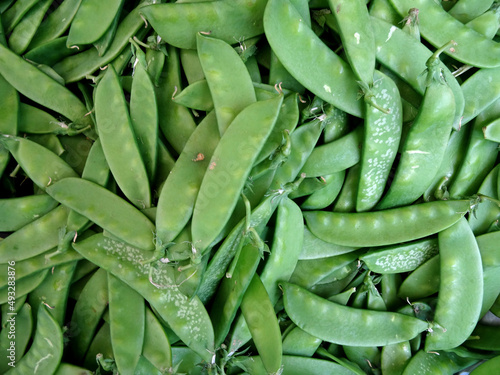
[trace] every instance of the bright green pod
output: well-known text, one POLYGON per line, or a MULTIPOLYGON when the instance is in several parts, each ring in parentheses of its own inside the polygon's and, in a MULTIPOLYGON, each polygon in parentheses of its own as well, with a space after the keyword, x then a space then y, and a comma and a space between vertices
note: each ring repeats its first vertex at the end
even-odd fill
POLYGON ((281 95, 275 98, 265 101, 253 103, 238 114, 224 134, 213 154, 208 168, 203 179, 194 208, 192 223, 193 244, 203 253, 215 239, 231 216, 252 166, 271 131, 277 119, 283 96, 281 95), (238 151, 238 159, 234 158, 235 146, 238 151))
POLYGON ((308 227, 311 232, 324 241, 346 246, 357 246, 361 247, 380 246, 409 241, 425 237, 439 232, 451 226, 469 211, 471 202, 467 200, 452 200, 448 201, 439 201, 424 203, 385 210, 357 213, 349 213, 318 211, 303 212, 308 227))
POLYGON ((34 327, 32 308, 28 303, 23 304, 19 311, 15 311, 19 302, 15 300, 16 308, 7 313, 6 322, 2 327, 0 334, 0 348, 6 356, 0 363, 0 372, 5 373, 19 362, 23 355, 32 335, 33 325, 34 327), (15 337, 16 338, 15 345, 12 345, 12 338, 11 327, 16 334, 15 337), (23 330, 15 330, 16 326, 18 327, 22 326, 23 330), (9 313, 16 313, 16 315, 9 315, 9 313), (11 349, 15 347, 15 351, 11 349))
POLYGON ((406 341, 415 337, 421 332, 429 328, 429 324, 421 320, 397 313, 382 311, 371 311, 344 306, 324 299, 315 295, 300 287, 289 283, 282 283, 285 310, 292 321, 307 332, 326 341, 342 345, 363 346, 381 346, 406 341), (311 320, 311 316, 315 316, 317 319, 311 320))
POLYGON ((49 196, 45 194, 40 194, 14 198, 10 198, 0 199, 0 211, 2 214, 0 217, 0 231, 5 232, 15 231, 28 224, 52 210, 57 206, 57 202, 49 196))
POLYGON ((454 348, 462 344, 471 334, 479 319, 483 295, 483 270, 481 262, 481 255, 473 233, 465 218, 461 218, 457 223, 438 234, 440 261, 440 282, 438 298, 434 321, 440 325, 435 327, 427 334, 425 345, 425 351, 446 350, 454 348))

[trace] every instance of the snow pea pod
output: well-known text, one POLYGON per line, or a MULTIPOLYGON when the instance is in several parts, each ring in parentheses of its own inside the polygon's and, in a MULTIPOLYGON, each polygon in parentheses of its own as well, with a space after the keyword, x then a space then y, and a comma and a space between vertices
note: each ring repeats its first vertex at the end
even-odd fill
POLYGON ((194 82, 185 87, 181 92, 177 94, 173 97, 173 101, 176 103, 192 109, 209 112, 213 109, 214 105, 211 94, 210 89, 206 80, 202 79, 194 82))
POLYGON ((166 321, 170 327, 183 342, 197 353, 207 362, 211 363, 214 352, 214 339, 212 325, 204 306, 198 298, 194 297, 190 299, 180 292, 174 281, 172 265, 144 263, 148 257, 147 253, 143 251, 105 237, 101 234, 97 234, 83 241, 77 243, 72 246, 85 257, 122 280, 144 297, 151 305, 160 317, 166 321))
POLYGON ((57 205, 56 201, 46 194, 39 194, 37 195, 33 195, 21 197, 0 199, 0 212, 2 212, 2 216, 0 216, 0 231, 7 232, 15 231, 32 222, 32 221, 54 209, 57 205))
MULTIPOLYGON (((371 210, 377 203, 383 195, 385 186, 387 182, 391 168, 396 156, 400 141, 403 121, 401 99, 397 86, 391 78, 376 69, 373 77, 375 82, 365 93, 364 97, 366 104, 365 112, 364 135, 360 160, 361 167, 356 198, 356 211, 359 212, 371 210)), ((347 167, 354 165, 358 160, 353 163, 347 167)), ((342 152, 346 152, 343 147, 342 152)))
MULTIPOLYGON (((407 33, 399 29, 395 26, 382 20, 372 17, 372 25, 375 34, 377 51, 377 60, 383 65, 399 76, 415 90, 418 94, 423 95, 425 91, 425 80, 421 80, 421 75, 426 66, 426 61, 432 56, 433 52, 407 33), (403 47, 406 53, 399 53, 403 47)), ((454 129, 459 129, 465 104, 464 95, 460 86, 456 79, 444 63, 439 63, 446 81, 452 90, 455 98, 455 114, 453 124, 454 129)), ((451 38, 442 43, 439 47, 455 39, 451 38)))
POLYGON ((391 0, 391 2, 398 12, 403 16, 407 14, 410 8, 419 8, 420 29, 422 36, 430 43, 436 47, 440 47, 450 40, 454 40, 458 43, 453 52, 449 51, 445 52, 453 58, 459 61, 472 66, 488 68, 498 67, 500 63, 498 56, 500 45, 471 29, 455 18, 444 10, 441 5, 433 1, 419 0, 391 0), (440 24, 440 28, 435 26, 440 24))
POLYGON ((324 176, 324 186, 321 188, 311 193, 304 201, 301 205, 301 208, 305 210, 318 210, 323 209, 327 207, 334 202, 340 192, 345 179, 346 171, 340 171, 330 175, 324 176))
POLYGON ((13 260, 17 261, 29 258, 42 253, 55 247, 59 240, 59 231, 65 224, 68 214, 68 209, 60 205, 48 213, 36 220, 30 223, 8 236, 0 242, 0 263, 6 263, 13 260))
POLYGON ((342 345, 363 346, 382 346, 405 341, 413 338, 423 331, 429 328, 429 324, 421 320, 397 313, 382 311, 369 311, 340 305, 317 296, 298 286, 288 283, 282 283, 285 310, 294 323, 307 332, 326 341, 342 345), (314 315, 318 319, 311 319, 314 315))
POLYGON ((324 241, 320 239, 310 232, 306 225, 304 228, 303 247, 298 259, 314 259, 327 257, 337 255, 339 255, 357 250, 357 248, 353 247, 345 247, 329 243, 324 241))
POLYGON ((488 11, 494 2, 494 0, 459 0, 452 7, 448 12, 452 16, 464 24, 481 15, 485 12, 488 11))
POLYGON ((158 207, 156 219, 157 233, 157 251, 163 251, 159 248, 164 247, 173 241, 192 216, 197 194, 213 153, 220 139, 215 113, 211 111, 197 127, 190 137, 161 190, 157 206, 158 207))
POLYGON ((439 54, 451 46, 449 42, 433 54, 426 63, 428 84, 418 113, 405 139, 401 152, 401 156, 394 177, 387 192, 377 206, 378 209, 383 209, 410 204, 419 198, 428 188, 441 165, 452 128, 453 118, 455 111, 455 99, 452 91, 442 77, 439 65, 439 54))
POLYGON ((135 369, 139 360, 143 346, 145 321, 145 306, 143 297, 136 291, 119 279, 111 274, 108 274, 109 311, 110 317, 110 330, 114 356, 117 367, 121 374, 134 374, 133 369, 135 369))
POLYGON ((154 236, 155 226, 146 216, 124 199, 95 183, 81 178, 66 178, 51 186, 46 190, 52 197, 78 213, 84 216, 124 241, 142 249, 149 250, 154 250, 154 236), (85 195, 81 193, 85 191, 85 195))
POLYGON ((208 168, 202 181, 193 212, 192 225, 193 242, 200 252, 204 252, 221 231, 229 219, 253 164, 261 150, 275 123, 284 97, 281 95, 276 98, 251 104, 238 114, 224 134, 213 154, 208 168), (235 144, 238 144, 239 154, 237 160, 234 160, 235 144), (249 127, 249 123, 255 126, 249 127))
POLYGON ((21 0, 16 2, 8 9, 2 13, 2 23, 6 34, 10 34, 11 32, 29 10, 38 3, 38 0, 21 0))
POLYGON ((62 35, 70 25, 82 1, 83 0, 64 0, 59 6, 44 19, 30 43, 28 49, 30 50, 56 38, 62 35))
POLYGON ((45 306, 39 309, 36 320, 37 325, 34 339, 28 352, 17 362, 15 366, 5 373, 11 375, 17 374, 38 373, 51 374, 55 372, 59 364, 63 354, 63 334, 61 328, 58 323, 54 320, 45 306))
POLYGON ((458 222, 438 234, 440 261, 440 283, 437 306, 434 319, 440 326, 435 328, 427 334, 425 345, 425 351, 446 350, 451 349, 460 345, 470 336, 479 318, 483 293, 483 283, 481 257, 474 235, 465 218, 461 218, 458 222))
POLYGON ((191 2, 171 4, 155 4, 144 7, 141 11, 155 30, 167 43, 179 48, 196 49, 196 33, 201 32, 208 32, 213 37, 223 40, 228 43, 245 40, 263 33, 262 16, 266 4, 265 0, 258 0, 247 2, 240 0, 229 2, 191 2))
POLYGON ((53 1, 54 0, 41 0, 27 12, 22 19, 13 30, 9 37, 9 46, 11 50, 19 55, 26 51, 30 42, 36 33, 39 25, 40 25, 45 14, 53 1))
POLYGON ((316 211, 304 212, 304 217, 310 231, 324 241, 347 246, 380 246, 409 241, 425 237, 438 232, 451 226, 468 212, 471 202, 467 200, 451 200, 449 201, 438 201, 418 204, 380 211, 375 211, 359 213, 347 213, 316 211))
POLYGON ((204 36, 199 32, 196 37, 197 43, 197 51, 211 94, 221 137, 235 117, 246 107, 256 101, 255 93, 250 75, 242 60, 237 53, 228 43, 216 38, 204 36), (238 92, 236 95, 235 88, 238 92))
POLYGON ((35 289, 43 282, 47 275, 50 270, 46 269, 35 273, 20 279, 16 280, 15 291, 13 291, 11 286, 7 286, 0 288, 0 304, 5 304, 12 299, 12 293, 15 293, 16 296, 24 297, 35 289))
POLYGON ((483 130, 484 138, 488 140, 500 143, 500 120, 496 119, 489 123, 484 126, 482 130, 483 130))
POLYGON ((123 5, 124 0, 115 0, 104 2, 96 0, 88 0, 82 2, 71 23, 69 30, 67 45, 70 46, 90 44, 95 42, 104 34, 111 24, 116 14, 123 5), (93 27, 89 28, 89 24, 93 24, 93 27))
POLYGON ((363 126, 358 126, 346 135, 334 141, 314 148, 307 159, 300 172, 305 174, 309 177, 317 177, 334 173, 345 170, 358 163, 361 157, 360 144, 362 143, 363 131, 363 126))
POLYGON ((94 72, 101 67, 103 67, 113 61, 123 50, 129 43, 129 39, 135 35, 139 37, 145 28, 143 19, 138 15, 141 7, 151 3, 154 0, 144 0, 124 18, 118 27, 112 43, 109 47, 107 52, 103 56, 99 56, 99 53, 96 48, 91 48, 87 50, 66 58, 53 66, 54 70, 68 83, 78 81, 83 79, 94 72))
POLYGON ((170 343, 161 324, 154 314, 149 308, 146 308, 145 318, 144 339, 142 354, 145 357, 158 368, 170 368, 172 365, 172 357, 170 343))
POLYGON ((350 1, 346 2, 339 0, 329 0, 328 3, 331 11, 337 22, 339 30, 339 34, 349 62, 352 69, 358 80, 370 86, 378 79, 373 77, 375 69, 375 44, 373 32, 371 27, 370 16, 364 0, 350 1))
POLYGON ((112 174, 118 185, 125 195, 136 207, 143 208, 151 207, 151 197, 148 177, 133 129, 126 101, 116 71, 110 65, 96 88, 95 95, 95 111, 99 135, 104 153, 112 174), (123 160, 127 160, 127 168, 123 168, 123 160))
POLYGON ((41 105, 57 112, 64 116, 81 127, 85 127, 92 124, 90 117, 86 116, 87 110, 82 102, 70 90, 63 86, 28 62, 2 45, 0 45, 0 74, 17 90, 22 94, 41 105), (34 86, 33 82, 38 82, 34 86))
MULTIPOLYGON (((12 335, 10 329, 14 324, 12 321, 2 325, 2 329, 0 333, 0 348, 6 354, 7 358, 0 362, 0 371, 6 373, 8 369, 12 368, 10 365, 18 362, 23 356, 32 335, 33 325, 33 315, 31 306, 25 302, 19 310, 19 311, 12 311, 9 313, 18 313, 15 316, 15 323, 18 327, 22 326, 23 327, 22 331, 16 331, 15 354, 10 351, 12 347, 11 344, 12 335)), ((13 317, 7 313, 5 315, 2 311, 2 315, 8 318, 13 317)), ((16 310, 17 310, 17 304, 22 301, 16 301, 16 310)))
POLYGON ((496 356, 496 357, 490 359, 486 361, 479 366, 474 369, 470 374, 473 375, 486 375, 490 374, 496 370, 500 365, 500 356, 496 356))
POLYGON ((441 351, 439 352, 433 352, 429 353, 422 349, 415 353, 403 371, 402 375, 422 374, 423 375, 452 375, 476 363, 479 360, 475 359, 463 358, 452 352, 441 351))
POLYGON ((264 27, 266 36, 273 51, 286 68, 302 85, 327 102, 348 113, 358 117, 364 117, 362 105, 357 99, 358 87, 355 76, 350 66, 346 63, 321 41, 311 28, 306 25, 293 5, 288 0, 271 0, 267 4, 264 16, 264 27), (311 70, 311 65, 316 68, 311 70))

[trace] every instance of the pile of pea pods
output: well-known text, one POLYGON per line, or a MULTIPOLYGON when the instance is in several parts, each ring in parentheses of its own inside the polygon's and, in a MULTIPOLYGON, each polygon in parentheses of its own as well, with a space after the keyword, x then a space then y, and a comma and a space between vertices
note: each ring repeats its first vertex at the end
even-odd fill
POLYGON ((500 2, 492 0, 177 0, 0 0, 0 374, 108 374, 313 375, 334 374, 411 375, 494 374, 500 371, 500 32, 500 2))

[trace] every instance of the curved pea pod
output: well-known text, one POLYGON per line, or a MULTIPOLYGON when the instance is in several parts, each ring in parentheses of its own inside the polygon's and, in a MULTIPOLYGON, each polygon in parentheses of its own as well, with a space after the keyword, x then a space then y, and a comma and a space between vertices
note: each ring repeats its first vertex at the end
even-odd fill
POLYGON ((365 93, 365 101, 367 105, 365 111, 364 136, 360 161, 361 165, 356 202, 356 211, 360 212, 370 210, 375 206, 382 196, 391 168, 396 156, 400 141, 403 121, 401 99, 397 86, 391 78, 377 70, 374 74, 374 84, 365 93))
MULTIPOLYGON (((420 95, 424 95, 426 87, 421 75, 426 66, 426 62, 434 53, 413 37, 391 24, 382 20, 372 17, 372 26, 374 30, 376 41, 377 61, 389 69, 407 83, 420 95), (406 53, 398 53, 403 47, 406 53)), ((445 79, 453 92, 455 100, 455 113, 453 122, 453 126, 456 130, 460 129, 462 117, 464 111, 465 101, 462 89, 456 79, 443 62, 438 65, 442 70, 445 79)), ((451 38, 444 41, 439 47, 440 47, 454 38, 451 38)))
POLYGON ((402 283, 399 289, 398 294, 399 297, 405 299, 407 298, 412 299, 427 297, 439 291, 440 271, 440 258, 438 254, 428 260, 413 271, 402 283))
POLYGON ((430 327, 427 322, 397 313, 381 311, 368 311, 340 305, 317 296, 298 286, 288 283, 282 283, 285 310, 294 323, 307 332, 326 341, 342 345, 363 346, 381 346, 410 340, 430 327))
POLYGON ((358 249, 357 247, 347 247, 334 244, 324 241, 315 236, 306 226, 304 226, 303 245, 302 250, 299 256, 300 260, 321 258, 349 253, 358 249))
POLYGON ((15 366, 5 373, 11 375, 33 373, 38 372, 46 374, 53 374, 59 365, 63 354, 63 334, 60 326, 52 317, 46 307, 42 305, 39 309, 36 320, 36 330, 33 342, 29 350, 19 361, 15 363, 15 366))
POLYGON ((276 121, 283 98, 281 95, 273 99, 252 104, 239 113, 224 134, 213 154, 208 168, 202 181, 193 212, 192 227, 193 243, 203 253, 215 239, 229 219, 254 162, 271 131, 276 121), (238 159, 234 159, 235 144, 238 144, 238 159))
POLYGON ((32 141, 25 138, 6 135, 2 135, 0 139, 1 144, 8 149, 24 171, 35 184, 42 189, 46 189, 50 184, 62 179, 69 177, 78 177, 78 174, 60 157, 46 148, 32 141))
POLYGON ((452 128, 453 118, 455 111, 455 101, 453 93, 446 83, 442 81, 438 66, 437 53, 428 60, 428 77, 431 81, 425 92, 423 101, 408 133, 401 151, 401 156, 392 181, 387 192, 377 206, 378 209, 383 209, 410 204, 424 194, 438 171, 443 159, 452 128))
POLYGON ((318 210, 323 209, 329 206, 333 203, 338 196, 342 188, 345 179, 346 171, 341 171, 323 177, 324 183, 323 181, 324 186, 321 188, 311 193, 301 204, 301 208, 305 210, 318 210))
POLYGON ((301 173, 305 173, 307 177, 317 177, 334 173, 344 170, 353 166, 358 163, 361 157, 360 144, 362 143, 363 131, 363 126, 358 126, 346 135, 334 141, 314 148, 301 170, 301 173))
POLYGON ((462 218, 457 223, 438 234, 440 261, 440 284, 437 305, 434 320, 440 325, 427 334, 425 345, 425 351, 444 350, 451 349, 462 344, 472 332, 480 316, 483 294, 483 283, 481 257, 480 252, 473 233, 468 224, 466 219, 462 218))
POLYGON ((248 70, 236 51, 227 43, 221 40, 211 37, 204 36, 198 32, 196 38, 198 55, 211 93, 220 133, 222 136, 236 116, 245 108, 256 101, 255 92, 248 70))
POLYGON ((93 125, 90 117, 86 115, 87 111, 84 104, 69 90, 31 64, 2 45, 0 45, 0 73, 14 88, 27 97, 45 107, 51 109, 83 127, 93 125), (38 82, 34 86, 33 82, 38 82))
POLYGON ((39 194, 37 195, 33 195, 15 198, 10 198, 0 199, 0 212, 2 212, 2 216, 0 216, 0 231, 6 232, 15 231, 30 223, 39 217, 45 215, 57 206, 57 201, 46 194, 39 194))
POLYGON ((192 216, 197 194, 213 153, 220 139, 215 113, 211 111, 203 120, 192 134, 178 158, 170 174, 162 187, 157 205, 158 209, 156 219, 158 244, 163 246, 174 240, 192 216))
POLYGON ((427 352, 422 349, 417 352, 410 360, 404 370, 402 375, 420 374, 425 375, 452 375, 478 362, 478 359, 473 359, 461 357, 452 352, 441 351, 437 352, 427 352))
POLYGON ((319 238, 325 241, 346 246, 357 246, 361 247, 372 246, 380 246, 409 241, 425 237, 450 227, 468 212, 471 202, 467 200, 450 200, 424 203, 380 211, 356 213, 348 213, 313 211, 303 213, 309 230, 319 238))
POLYGON ((299 327, 294 327, 291 331, 287 333, 283 340, 282 346, 283 350, 283 354, 288 355, 293 355, 307 357, 312 357, 322 342, 322 340, 316 337, 311 335, 303 330, 299 327))
POLYGON ((73 245, 75 249, 92 262, 98 265, 123 281, 145 298, 160 316, 183 342, 201 356, 204 361, 211 363, 214 350, 214 335, 212 325, 204 306, 198 298, 194 297, 190 299, 180 292, 174 281, 173 268, 167 264, 160 264, 154 265, 145 262, 149 256, 142 250, 130 247, 123 243, 115 241, 98 234, 73 245))
POLYGON ((48 213, 11 234, 0 242, 0 263, 6 263, 9 261, 17 261, 29 258, 42 253, 55 247, 59 241, 59 231, 65 225, 68 215, 68 209, 60 205, 48 213))
POLYGON ((359 162, 352 167, 347 170, 345 180, 338 197, 337 198, 333 205, 333 212, 355 212, 355 208, 357 195, 357 187, 359 182, 361 165, 359 162))
POLYGON ((294 6, 288 0, 271 0, 267 4, 264 14, 264 31, 273 51, 292 76, 306 88, 327 102, 344 111, 358 117, 364 117, 362 105, 357 99, 358 87, 355 76, 350 66, 321 41, 311 28, 307 26, 294 6), (316 68, 311 70, 311 65, 316 68))
POLYGON ((500 66, 500 58, 497 57, 500 46, 495 42, 476 32, 465 25, 446 12, 439 3, 422 0, 391 0, 391 2, 398 12, 403 16, 407 14, 410 8, 419 8, 419 25, 422 37, 436 47, 440 47, 450 40, 454 40, 458 43, 454 50, 447 52, 451 57, 465 64, 480 67, 484 67, 488 68, 500 66), (436 27, 437 23, 441 27, 436 27))
POLYGON ((63 122, 59 122, 51 115, 45 111, 33 106, 24 103, 20 103, 19 112, 19 120, 18 131, 34 134, 56 133, 64 134, 67 129, 67 125, 63 122))
POLYGON ((110 65, 96 88, 95 95, 95 110, 99 136, 105 156, 111 171, 118 185, 128 199, 137 207, 146 208, 151 205, 151 197, 146 169, 138 147, 124 95, 116 71, 110 65), (128 162, 127 168, 123 168, 124 159, 128 162))
POLYGON ((202 79, 194 82, 190 84, 186 87, 179 93, 174 96, 172 100, 176 103, 192 109, 209 112, 214 108, 214 104, 210 90, 210 89, 206 80, 202 79))
POLYGON ((381 351, 381 370, 384 375, 399 375, 402 373, 408 362, 411 359, 412 355, 411 349, 409 341, 405 341, 400 343, 392 344, 384 346, 381 351))
POLYGON ((154 238, 155 226, 147 217, 132 205, 122 198, 99 185, 90 181, 78 178, 66 178, 51 186, 46 190, 52 197, 66 206, 89 219, 111 233, 111 234, 132 245, 147 250, 154 250, 154 238))
POLYGON ((340 36, 350 65, 358 80, 370 85, 377 79, 373 77, 375 69, 375 43, 369 15, 367 7, 363 0, 350 1, 346 2, 338 0, 329 0, 328 3, 331 11, 337 22, 340 36))

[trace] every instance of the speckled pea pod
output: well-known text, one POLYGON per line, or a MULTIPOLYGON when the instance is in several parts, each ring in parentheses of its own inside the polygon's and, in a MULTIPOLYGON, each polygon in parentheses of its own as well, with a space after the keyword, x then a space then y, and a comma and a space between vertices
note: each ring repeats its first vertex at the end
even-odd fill
POLYGON ((370 86, 376 78, 373 77, 375 69, 375 45, 373 32, 371 26, 370 17, 364 0, 349 1, 347 2, 339 0, 329 0, 328 2, 330 9, 338 24, 339 32, 349 63, 358 80, 370 86))
MULTIPOLYGON (((399 29, 395 26, 382 20, 372 17, 372 25, 376 39, 377 55, 377 61, 398 75, 416 91, 423 96, 426 89, 425 80, 421 79, 421 75, 426 66, 426 61, 432 56, 433 52, 407 33, 399 29), (403 47, 407 53, 398 53, 403 47)), ((464 110, 465 102, 461 87, 449 69, 442 62, 438 65, 442 70, 445 79, 452 90, 455 100, 455 114, 453 122, 453 128, 459 129, 462 116, 464 110)), ((442 43, 439 47, 454 39, 450 38, 442 43)))
POLYGON ((92 124, 90 117, 86 115, 87 111, 84 104, 69 90, 25 60, 0 44, 0 72, 11 85, 22 94, 41 105, 57 112, 74 122, 84 127, 92 124), (37 81, 37 85, 32 84, 37 81))
POLYGON ((0 263, 5 263, 12 260, 17 261, 29 258, 42 253, 55 247, 59 240, 59 230, 65 225, 69 210, 62 206, 58 206, 45 215, 21 228, 8 236, 0 242, 0 263))
POLYGON ((149 255, 141 250, 128 246, 123 243, 112 240, 99 234, 73 245, 75 249, 88 259, 114 275, 126 283, 144 297, 160 316, 183 342, 197 353, 207 362, 211 363, 214 352, 214 340, 212 324, 206 311, 200 300, 196 296, 190 299, 180 292, 174 280, 173 269, 169 264, 155 264, 145 263, 149 255))
POLYGON ((472 30, 449 14, 443 9, 441 5, 433 1, 417 0, 391 0, 391 2, 397 10, 402 16, 406 15, 410 8, 418 8, 420 12, 420 29, 423 38, 436 47, 440 47, 450 40, 455 40, 457 44, 456 48, 452 51, 445 52, 455 59, 466 64, 478 67, 494 68, 500 66, 500 60, 497 56, 500 46, 495 42, 472 30), (436 23, 442 26, 436 28, 436 23))
POLYGON ((140 208, 148 208, 151 204, 151 196, 146 169, 137 143, 126 102, 117 73, 110 65, 97 86, 95 93, 95 111, 99 135, 104 153, 112 174, 121 190, 131 203, 140 208), (123 168, 123 164, 126 159, 127 168, 123 168))
POLYGON ((440 261, 440 284, 437 305, 434 320, 440 325, 427 334, 425 345, 425 351, 445 350, 451 349, 460 345, 467 339, 472 332, 479 318, 483 293, 483 283, 481 257, 480 252, 473 233, 468 224, 466 219, 462 218, 457 223, 438 234, 440 261))
POLYGON ((346 63, 321 41, 311 28, 307 26, 294 6, 288 0, 271 0, 267 4, 264 16, 264 27, 266 36, 273 51, 293 77, 313 93, 341 110, 358 117, 364 116, 361 102, 357 100, 358 85, 351 67, 346 63), (309 69, 310 66, 316 66, 314 70, 309 69))
POLYGON ((366 110, 365 108, 364 139, 361 148, 361 164, 356 203, 356 211, 360 212, 371 210, 377 203, 383 195, 392 165, 396 157, 402 130, 402 111, 401 100, 398 89, 390 77, 377 70, 374 74, 374 83, 365 94, 366 110))
POLYGON ((406 136, 401 152, 401 156, 392 181, 387 192, 377 206, 378 209, 383 209, 410 204, 420 197, 428 188, 437 172, 444 157, 444 153, 451 133, 453 122, 453 116, 455 112, 455 99, 452 91, 442 77, 439 65, 439 54, 449 48, 449 43, 436 51, 427 62, 427 78, 428 84, 419 111, 406 136))
POLYGON ((451 226, 467 213, 470 207, 470 200, 452 200, 431 202, 407 206, 375 212, 347 213, 317 211, 303 212, 309 229, 314 234, 325 241, 348 246, 379 246, 409 241, 425 237, 438 232, 451 226))
POLYGON ((180 48, 187 48, 192 49, 196 48, 196 33, 201 32, 207 32, 212 36, 228 43, 232 43, 249 38, 263 33, 262 18, 266 2, 259 0, 248 3, 239 0, 231 3, 206 3, 202 2, 171 4, 155 4, 145 7, 141 11, 155 30, 167 43, 180 48))
POLYGON ((193 244, 203 253, 215 239, 229 219, 255 160, 260 152, 276 121, 283 98, 282 94, 276 98, 251 104, 238 114, 224 134, 213 154, 208 168, 201 184, 194 208, 192 222, 193 244), (236 142, 239 150, 238 159, 234 160, 234 152, 236 142), (249 123, 255 125, 250 128, 249 123))
POLYGON ((221 40, 198 33, 196 38, 198 55, 211 93, 220 133, 222 136, 233 120, 243 109, 256 101, 255 93, 249 73, 243 62, 235 50, 227 43, 221 40))
POLYGON ((56 207, 57 205, 56 201, 46 194, 39 194, 21 197, 0 199, 0 212, 2 212, 2 216, 0 218, 0 231, 7 232, 15 231, 28 224, 47 213, 56 207))
POLYGON ((448 12, 452 16, 464 24, 481 15, 485 12, 489 10, 491 6, 494 2, 494 0, 458 0, 448 12))
POLYGON ((360 161, 361 155, 360 145, 362 142, 363 130, 363 126, 357 126, 356 128, 340 138, 332 142, 315 147, 312 151, 301 169, 301 173, 305 173, 309 177, 317 177, 334 173, 345 170, 355 165, 360 161))
POLYGON ((45 306, 39 309, 36 320, 37 321, 36 332, 29 351, 17 362, 15 366, 5 373, 11 375, 20 374, 35 373, 54 374, 58 366, 63 354, 63 334, 61 328, 58 323, 54 320, 45 306))
POLYGON ((319 297, 298 286, 288 283, 282 283, 285 310, 293 322, 307 332, 326 341, 343 345, 382 346, 411 339, 428 328, 428 323, 415 318, 392 312, 378 311, 369 311, 343 306, 319 297), (313 315, 316 319, 310 320, 313 315), (336 327, 333 331, 330 327, 336 327))
POLYGON ((154 250, 154 236, 155 226, 148 218, 132 205, 122 198, 99 185, 93 182, 78 178, 66 178, 50 186, 47 190, 52 197, 78 213, 84 216, 111 233, 111 234, 132 245, 147 250, 154 250))

